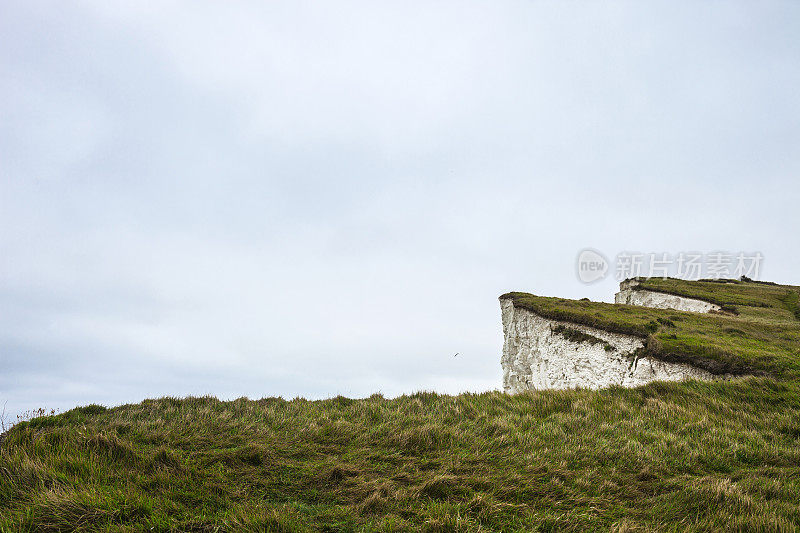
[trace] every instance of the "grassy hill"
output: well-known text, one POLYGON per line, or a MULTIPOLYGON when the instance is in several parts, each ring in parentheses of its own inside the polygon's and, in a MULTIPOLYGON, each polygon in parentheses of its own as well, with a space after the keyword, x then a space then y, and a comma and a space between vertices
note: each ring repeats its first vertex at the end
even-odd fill
POLYGON ((800 528, 800 398, 798 324, 794 287, 748 283, 726 284, 647 280, 647 289, 698 293, 736 307, 726 315, 707 316, 532 296, 516 292, 506 296, 540 313, 649 337, 647 349, 663 357, 686 357, 761 374, 723 382, 654 383, 635 389, 540 391, 511 396, 497 392, 451 396, 421 393, 389 400, 377 395, 357 401, 341 397, 320 401, 269 399, 223 402, 213 398, 160 399, 109 409, 93 405, 17 424, 0 445, 0 531, 432 531, 737 530, 790 531, 800 528))

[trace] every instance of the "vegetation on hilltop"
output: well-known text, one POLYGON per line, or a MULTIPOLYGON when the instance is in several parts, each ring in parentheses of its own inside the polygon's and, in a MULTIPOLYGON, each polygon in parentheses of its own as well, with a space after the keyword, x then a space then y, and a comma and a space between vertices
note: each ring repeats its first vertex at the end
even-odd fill
POLYGON ((672 278, 638 278, 640 289, 700 299, 728 308, 732 308, 735 313, 744 313, 751 318, 766 317, 771 320, 800 320, 787 300, 796 300, 800 287, 755 281, 745 281, 732 279, 689 281, 672 278), (764 307, 770 310, 763 313, 764 307))
POLYGON ((360 401, 338 398, 322 401, 269 399, 222 402, 213 398, 161 399, 110 409, 90 406, 16 425, 4 442, 0 456, 0 531, 425 531, 638 530, 792 530, 800 520, 800 383, 750 377, 732 382, 655 383, 635 389, 544 391, 512 396, 497 392, 451 396, 422 393, 390 400, 377 395, 360 401))

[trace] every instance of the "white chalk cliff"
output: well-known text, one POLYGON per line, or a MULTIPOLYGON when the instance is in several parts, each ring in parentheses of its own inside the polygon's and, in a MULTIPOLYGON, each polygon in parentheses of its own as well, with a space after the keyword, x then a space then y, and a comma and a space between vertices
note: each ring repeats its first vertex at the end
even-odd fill
POLYGON ((501 299, 504 340, 502 362, 504 391, 514 393, 531 390, 583 387, 597 389, 615 385, 634 387, 658 380, 673 381, 688 379, 710 380, 716 378, 711 373, 687 364, 666 362, 647 356, 637 356, 636 351, 644 346, 644 339, 635 336, 619 334, 572 323, 553 320, 538 315, 526 309, 515 307, 512 298, 501 299))
POLYGON ((620 291, 615 294, 615 303, 641 306, 664 309, 672 309, 680 311, 697 312, 701 313, 716 312, 721 310, 720 306, 703 300, 696 299, 658 292, 638 289, 639 283, 635 280, 628 280, 620 283, 620 291))

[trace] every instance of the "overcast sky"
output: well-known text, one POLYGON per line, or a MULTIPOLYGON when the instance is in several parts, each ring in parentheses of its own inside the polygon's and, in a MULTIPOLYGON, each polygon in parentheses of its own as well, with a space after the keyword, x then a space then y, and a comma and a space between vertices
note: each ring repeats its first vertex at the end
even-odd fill
POLYGON ((11 415, 36 407, 64 409, 92 402, 111 405, 164 395, 213 394, 221 397, 394 395, 422 389, 452 392, 501 388, 501 328, 498 295, 511 290, 610 301, 616 286, 612 277, 590 286, 577 281, 574 259, 587 246, 612 257, 619 252, 760 251, 765 257, 760 278, 800 285, 800 3, 796 2, 282 2, 39 2, 24 0, 0 5, 0 401, 11 415))

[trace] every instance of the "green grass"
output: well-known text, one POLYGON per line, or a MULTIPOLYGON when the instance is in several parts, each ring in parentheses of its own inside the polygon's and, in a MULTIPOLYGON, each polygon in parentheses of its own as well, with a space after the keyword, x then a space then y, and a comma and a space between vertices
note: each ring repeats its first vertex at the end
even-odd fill
MULTIPOLYGON (((513 396, 498 392, 454 396, 420 393, 389 400, 377 395, 359 401, 340 397, 322 401, 266 399, 223 402, 213 398, 165 398, 109 409, 93 405, 16 424, 0 443, 0 531, 330 531, 719 531, 791 531, 800 529, 800 395, 797 304, 788 287, 743 283, 696 288, 739 308, 737 316, 695 314, 538 297, 521 293, 506 294, 518 304, 544 315, 648 337, 648 350, 661 356, 712 361, 727 368, 749 369, 765 374, 718 382, 653 383, 633 389, 538 391, 513 396)), ((674 282, 659 288, 700 294, 674 282)))
POLYGON ((725 528, 756 530, 793 530, 800 519, 800 383, 747 377, 735 382, 656 383, 636 389, 548 391, 509 396, 498 392, 450 396, 422 393, 391 400, 376 396, 364 400, 286 401, 279 399, 220 401, 213 398, 161 399, 111 409, 83 408, 17 425, 6 439, 0 458, 0 531, 126 530, 137 531, 492 531, 646 529, 711 530, 725 528))
POLYGON ((614 348, 607 342, 595 336, 586 333, 578 329, 559 324, 552 328, 553 333, 559 334, 571 341, 580 343, 599 344, 603 345, 607 351, 613 351, 614 348))
POLYGON ((769 308, 769 317, 776 319, 800 319, 794 312, 790 304, 786 304, 786 298, 797 293, 800 287, 760 282, 747 282, 736 280, 723 280, 691 282, 670 278, 640 278, 639 282, 642 289, 701 299, 726 307, 730 307, 751 317, 766 316, 758 309, 769 308))

